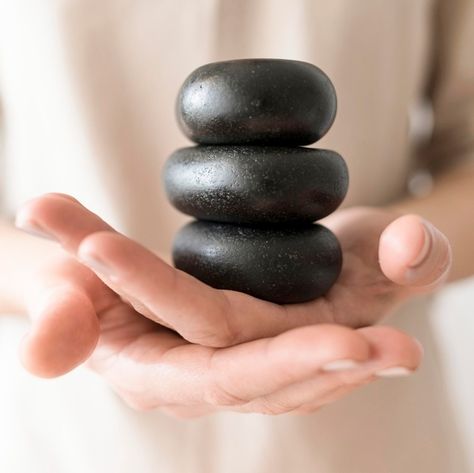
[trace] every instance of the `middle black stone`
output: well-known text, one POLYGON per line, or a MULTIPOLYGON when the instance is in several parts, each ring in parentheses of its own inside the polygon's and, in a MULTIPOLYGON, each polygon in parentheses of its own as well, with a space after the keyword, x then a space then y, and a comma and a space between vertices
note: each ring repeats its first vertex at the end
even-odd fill
POLYGON ((225 146, 196 146, 177 150, 169 159, 164 170, 165 187, 171 203, 179 210, 200 219, 224 222, 260 224, 271 223, 310 223, 329 215, 340 205, 346 194, 348 186, 348 170, 343 158, 335 151, 297 147, 225 146))

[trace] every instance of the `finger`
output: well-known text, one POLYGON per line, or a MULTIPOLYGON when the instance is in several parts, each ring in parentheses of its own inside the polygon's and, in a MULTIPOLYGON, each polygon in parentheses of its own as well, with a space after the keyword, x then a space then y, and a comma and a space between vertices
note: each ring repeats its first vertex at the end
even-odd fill
POLYGON ((177 330, 186 339, 193 342, 218 347, 231 345, 254 339, 273 336, 286 330, 330 319, 328 315, 329 310, 322 301, 310 310, 292 311, 291 314, 283 307, 253 298, 244 294, 228 291, 217 291, 186 274, 173 268, 162 261, 157 255, 115 231, 97 216, 75 201, 56 194, 47 194, 26 204, 18 213, 17 222, 21 228, 37 226, 41 232, 50 234, 74 255, 79 251, 82 262, 96 272, 103 281, 132 304, 141 314, 159 323, 177 330))
POLYGON ((328 403, 332 402, 349 393, 357 387, 364 385, 374 380, 373 375, 354 370, 351 377, 322 371, 317 373, 305 380, 295 383, 275 392, 256 399, 244 406, 242 411, 247 412, 256 412, 275 415, 297 411, 311 412, 328 403))
POLYGON ((249 412, 260 412, 275 414, 294 411, 305 412, 311 412, 328 403, 332 402, 346 395, 354 389, 384 376, 406 375, 413 373, 418 367, 422 357, 422 353, 419 343, 411 337, 395 329, 388 327, 370 327, 358 331, 367 341, 370 347, 370 356, 363 362, 346 369, 327 372, 320 372, 305 380, 291 384, 277 391, 254 400, 243 408, 249 412))
POLYGON ((403 376, 411 374, 419 367, 423 357, 423 349, 420 343, 412 337, 392 327, 386 326, 374 326, 358 329, 358 332, 364 336, 370 344, 372 354, 369 360, 356 369, 365 372, 370 372, 379 377, 384 377, 403 376))
POLYGON ((211 342, 210 338, 220 338, 213 343, 220 344, 229 343, 232 336, 229 332, 227 321, 228 303, 224 294, 176 270, 165 263, 153 253, 140 245, 114 231, 109 225, 74 199, 56 194, 47 194, 24 204, 17 215, 17 226, 37 233, 49 235, 75 256, 82 241, 81 261, 93 270, 115 291, 132 304, 135 309, 147 317, 157 322, 176 329, 188 340, 202 343, 211 342), (87 249, 94 250, 98 255, 87 253, 87 249))
POLYGON ((46 194, 46 195, 51 196, 57 196, 57 197, 65 199, 80 205, 82 205, 77 199, 72 196, 68 194, 56 192, 51 192, 46 194))
POLYGON ((380 237, 379 248, 379 258, 380 266, 385 276, 395 283, 416 290, 423 288, 430 289, 444 281, 448 274, 451 264, 451 249, 447 238, 429 222, 415 215, 406 215, 397 219, 387 226, 380 237))
POLYGON ((255 339, 272 336, 292 328, 315 323, 317 311, 301 311, 290 315, 285 308, 238 293, 213 289, 194 278, 169 266, 153 253, 137 243, 117 233, 100 232, 87 237, 80 245, 78 255, 81 261, 109 280, 130 300, 138 301, 138 305, 133 305, 140 313, 174 329, 189 341, 215 347, 228 346, 255 339))
POLYGON ((297 383, 317 374, 321 369, 333 367, 335 362, 346 364, 362 363, 370 357, 370 347, 365 338, 355 331, 341 326, 322 325, 307 327, 292 330, 274 338, 241 345, 218 352, 213 358, 212 369, 214 370, 216 386, 221 387, 224 392, 233 394, 238 399, 249 401, 287 387, 293 383, 297 383))
POLYGON ((32 322, 31 329, 22 343, 21 358, 26 368, 35 375, 46 377, 58 376, 70 370, 87 359, 96 345, 100 330, 97 314, 119 303, 120 299, 88 269, 66 255, 61 255, 52 260, 34 276, 35 283, 24 297, 32 322))
MULTIPOLYGON (((74 198, 66 194, 54 193, 49 193, 26 202, 17 213, 16 226, 30 233, 58 241, 67 250, 75 257, 79 245, 88 235, 105 230, 115 233, 115 230, 95 214, 87 209, 74 198)), ((137 299, 121 290, 119 286, 108 279, 106 282, 112 290, 121 295, 138 311, 151 318, 154 317, 137 299)), ((164 321, 155 318, 156 321, 162 322, 164 321)), ((103 271, 99 276, 103 276, 103 271)))
MULTIPOLYGON (((209 406, 215 409, 248 410, 253 400, 264 397, 306 381, 319 378, 323 382, 319 397, 331 395, 331 390, 340 385, 348 386, 388 369, 403 367, 411 371, 417 368, 421 355, 417 343, 402 333, 386 327, 378 327, 356 331, 338 326, 321 325, 296 329, 271 339, 258 340, 230 348, 216 349, 187 344, 175 334, 164 329, 153 333, 127 349, 123 349, 110 360, 102 356, 92 366, 120 392, 127 402, 136 409, 146 410, 158 407, 195 407, 199 411, 209 406), (328 366, 333 370, 335 361, 348 359, 359 362, 359 367, 339 372, 324 372, 328 366)), ((253 407, 254 411, 275 413, 278 407, 301 403, 301 398, 296 397, 279 403, 272 412, 270 402, 253 407)), ((310 397, 308 392, 300 392, 303 397, 310 397)))
MULTIPOLYGON (((313 375, 328 363, 343 359, 362 361, 369 357, 369 345, 362 335, 348 328, 338 326, 321 325, 296 329, 270 339, 263 339, 224 349, 213 349, 197 345, 182 345, 176 340, 177 336, 170 332, 155 333, 147 342, 151 345, 146 348, 148 363, 139 365, 136 360, 130 360, 121 351, 121 356, 113 363, 107 363, 104 370, 101 365, 95 366, 115 386, 126 381, 133 390, 133 398, 146 407, 170 405, 197 406, 207 405, 216 408, 233 408, 313 375), (155 360, 151 363, 150 354, 154 351, 155 360), (147 387, 140 390, 139 386, 147 387)), ((126 391, 127 387, 122 384, 119 389, 126 391)))
POLYGON ((41 292, 41 296, 30 302, 30 312, 32 316, 32 327, 23 341, 20 354, 21 360, 26 369, 33 374, 42 377, 54 377, 59 376, 73 369, 89 357, 96 345, 99 335, 99 326, 94 306, 86 293, 71 285, 62 284, 51 287, 46 291, 41 292))
POLYGON ((73 197, 64 194, 50 193, 26 202, 18 211, 16 217, 16 227, 44 237, 59 241, 66 250, 75 253, 79 244, 87 235, 99 231, 113 231, 115 230, 98 216, 84 207, 73 197))

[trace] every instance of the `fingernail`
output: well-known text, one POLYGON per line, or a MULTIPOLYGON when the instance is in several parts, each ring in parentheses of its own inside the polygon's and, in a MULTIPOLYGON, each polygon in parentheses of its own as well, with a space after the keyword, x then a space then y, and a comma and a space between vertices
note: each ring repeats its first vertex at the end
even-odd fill
POLYGON ((90 255, 81 254, 78 256, 80 262, 87 266, 91 269, 111 279, 113 276, 111 269, 102 261, 97 258, 90 255))
POLYGON ((424 286, 435 286, 439 284, 447 278, 451 264, 451 248, 446 236, 435 227, 428 222, 424 221, 423 224, 425 231, 425 243, 420 253, 415 260, 407 269, 405 276, 405 281, 409 284, 424 286), (429 241, 428 245, 426 241, 429 241))
POLYGON ((15 227, 31 235, 53 241, 59 241, 55 237, 46 231, 36 223, 31 221, 23 221, 17 218, 15 222, 15 227))
POLYGON ((390 367, 392 368, 387 368, 380 371, 376 372, 376 376, 381 377, 385 377, 389 378, 394 377, 403 377, 411 375, 414 372, 405 367, 390 367))
POLYGON ((414 268, 420 265, 425 261, 428 256, 433 243, 433 238, 434 228, 428 221, 422 221, 424 233, 424 241, 423 246, 419 253, 415 259, 410 265, 411 268, 414 268))
POLYGON ((322 368, 323 371, 329 372, 333 372, 349 370, 354 368, 358 366, 360 364, 355 361, 350 359, 342 359, 326 363, 322 368))

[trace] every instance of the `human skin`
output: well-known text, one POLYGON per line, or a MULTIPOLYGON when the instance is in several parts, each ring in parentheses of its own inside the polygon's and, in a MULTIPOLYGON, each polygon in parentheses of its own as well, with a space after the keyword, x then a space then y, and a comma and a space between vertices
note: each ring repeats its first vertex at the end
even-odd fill
POLYGON ((344 267, 338 282, 325 297, 308 303, 280 306, 239 293, 212 289, 188 275, 175 270, 155 254, 117 232, 70 196, 48 194, 28 202, 18 211, 17 224, 24 229, 52 237, 60 244, 36 238, 3 224, 0 234, 0 253, 4 268, 0 277, 0 311, 30 314, 32 325, 20 351, 23 364, 33 374, 46 377, 58 376, 85 362, 103 377, 128 404, 137 409, 160 409, 182 417, 201 415, 220 409, 275 414, 287 412, 308 413, 345 395, 360 386, 385 376, 409 374, 418 368, 423 352, 415 339, 393 328, 373 325, 409 298, 436 290, 447 278, 451 262, 450 239, 454 250, 453 280, 473 273, 474 263, 470 245, 474 233, 470 204, 474 199, 474 169, 466 167, 456 169, 438 179, 432 194, 423 200, 407 200, 389 208, 353 208, 337 211, 323 222, 338 235, 344 254, 344 267), (428 217, 448 238, 420 217, 411 212, 428 217), (456 213, 445 202, 455 202, 456 213))

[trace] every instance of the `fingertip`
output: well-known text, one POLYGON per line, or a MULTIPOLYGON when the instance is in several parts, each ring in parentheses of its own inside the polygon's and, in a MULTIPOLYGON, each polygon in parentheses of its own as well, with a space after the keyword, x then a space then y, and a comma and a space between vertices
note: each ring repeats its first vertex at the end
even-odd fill
POLYGON ((421 363, 424 355, 424 351, 420 342, 415 338, 395 328, 387 326, 373 326, 363 328, 358 330, 367 340, 371 348, 371 354, 369 363, 369 367, 377 372, 386 369, 395 368, 405 368, 409 372, 413 372, 417 370, 421 363))
POLYGON ((58 201, 62 201, 65 199, 54 193, 45 193, 40 195, 30 198, 19 205, 16 214, 16 224, 20 227, 22 222, 34 221, 36 216, 42 217, 48 210, 51 205, 58 201))
POLYGON ((428 289, 432 289, 443 283, 449 275, 452 263, 452 249, 449 241, 445 235, 439 230, 428 222, 425 223, 431 238, 431 242, 430 249, 426 258, 419 264, 411 267, 407 270, 406 277, 407 284, 416 287, 424 287, 428 289))
POLYGON ((451 249, 447 238, 435 227, 431 223, 416 215, 404 215, 394 221, 385 229, 380 238, 379 247, 379 262, 382 271, 387 278, 399 285, 421 287, 425 286, 430 287, 439 283, 447 276, 451 263, 451 249))
POLYGON ((20 348, 20 360, 27 371, 36 376, 47 378, 51 378, 63 375, 78 366, 88 358, 96 346, 99 335, 99 325, 93 305, 86 296, 78 291, 58 290, 48 295, 48 299, 41 308, 41 314, 37 315, 29 333, 25 337, 20 348))
POLYGON ((17 210, 16 223, 17 227, 31 233, 58 241, 67 251, 75 253, 82 240, 91 234, 105 230, 114 231, 112 227, 95 214, 87 209, 75 199, 64 194, 50 193, 28 200, 17 210))
POLYGON ((379 260, 380 266, 385 276, 394 282, 402 285, 406 283, 406 270, 420 259, 425 257, 430 245, 430 237, 426 233, 421 217, 414 215, 405 215, 398 218, 389 224, 381 234, 379 244, 379 260))
POLYGON ((49 196, 56 197, 73 202, 82 206, 82 204, 77 199, 72 196, 68 194, 57 192, 51 192, 44 195, 49 196))
POLYGON ((49 217, 53 214, 63 215, 68 213, 62 211, 61 207, 64 203, 65 199, 53 193, 46 193, 30 199, 21 204, 16 213, 15 218, 15 225, 18 229, 35 236, 58 242, 60 241, 58 237, 44 222, 49 220, 49 217))

